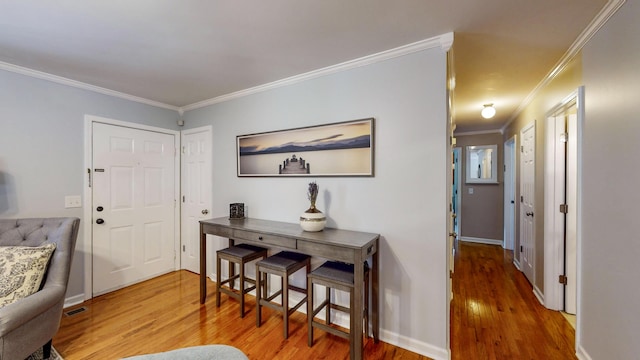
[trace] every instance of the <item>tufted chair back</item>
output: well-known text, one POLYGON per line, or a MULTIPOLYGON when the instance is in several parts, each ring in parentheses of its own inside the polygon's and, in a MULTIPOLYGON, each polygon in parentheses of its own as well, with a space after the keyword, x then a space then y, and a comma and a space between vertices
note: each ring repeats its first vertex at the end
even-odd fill
POLYGON ((51 242, 57 245, 49 263, 49 267, 41 290, 32 295, 0 308, 0 360, 11 359, 24 359, 40 347, 45 346, 45 352, 50 349, 52 338, 59 328, 74 250, 79 228, 80 218, 35 218, 31 219, 0 219, 0 246, 38 246, 45 242, 51 242))

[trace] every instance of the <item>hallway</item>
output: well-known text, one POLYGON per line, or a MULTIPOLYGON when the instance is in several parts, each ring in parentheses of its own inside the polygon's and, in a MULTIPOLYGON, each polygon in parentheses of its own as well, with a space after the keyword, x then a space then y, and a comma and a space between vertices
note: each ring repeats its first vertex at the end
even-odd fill
POLYGON ((457 241, 453 287, 454 298, 451 304, 451 359, 575 359, 575 331, 559 312, 547 310, 535 297, 530 284, 521 272, 517 270, 513 264, 513 252, 505 250, 498 246, 469 243, 457 241))

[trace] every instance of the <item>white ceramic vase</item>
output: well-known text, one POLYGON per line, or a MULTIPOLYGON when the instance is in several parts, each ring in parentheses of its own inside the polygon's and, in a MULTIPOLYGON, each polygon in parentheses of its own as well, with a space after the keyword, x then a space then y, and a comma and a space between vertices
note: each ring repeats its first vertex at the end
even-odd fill
POLYGON ((300 219, 300 225, 304 231, 313 232, 317 232, 323 230, 326 224, 326 217, 321 211, 316 209, 314 204, 310 208, 301 214, 300 219))

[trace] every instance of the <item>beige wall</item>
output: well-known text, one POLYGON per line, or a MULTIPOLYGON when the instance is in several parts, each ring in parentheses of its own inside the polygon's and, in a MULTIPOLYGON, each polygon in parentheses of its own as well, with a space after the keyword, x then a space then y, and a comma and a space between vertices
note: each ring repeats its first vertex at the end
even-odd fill
POLYGON ((462 148, 461 157, 462 168, 461 177, 461 221, 460 236, 503 241, 503 206, 503 197, 504 193, 503 186, 503 139, 501 134, 497 132, 491 134, 456 136, 456 146, 462 148), (470 145, 497 145, 498 155, 496 163, 498 167, 498 184, 469 184, 465 183, 466 173, 466 147, 470 145), (473 194, 469 194, 469 188, 473 188, 473 194))
POLYGON ((628 0, 583 49, 583 70, 585 90, 585 117, 583 139, 582 197, 581 246, 579 250, 582 255, 578 316, 579 350, 584 354, 583 359, 638 359, 640 355, 640 313, 637 307, 640 302, 640 288, 638 284, 640 245, 638 230, 638 206, 640 195, 635 189, 640 179, 638 161, 640 133, 640 103, 638 99, 640 92, 640 4, 640 0, 628 0))
MULTIPOLYGON (((540 293, 544 293, 544 147, 546 114, 553 108, 574 92, 582 83, 582 68, 581 57, 579 54, 567 67, 539 92, 533 100, 504 131, 504 141, 517 134, 517 149, 520 149, 520 131, 528 124, 535 122, 536 126, 535 177, 535 261, 535 281, 534 285, 540 293)), ((514 248, 514 256, 519 262, 520 256, 520 226, 520 203, 516 200, 516 232, 514 248)), ((516 199, 520 199, 520 152, 517 150, 516 161, 517 176, 516 199)))

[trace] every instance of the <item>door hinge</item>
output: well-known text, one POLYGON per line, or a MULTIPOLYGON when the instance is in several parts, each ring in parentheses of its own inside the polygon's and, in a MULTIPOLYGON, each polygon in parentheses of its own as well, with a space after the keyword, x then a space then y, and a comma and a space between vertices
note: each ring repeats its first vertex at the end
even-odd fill
POLYGON ((182 245, 182 251, 185 252, 186 252, 186 245, 182 245))
POLYGON ((559 283, 565 285, 567 285, 567 279, 566 275, 559 275, 559 283))
POLYGON ((182 153, 185 154, 186 154, 186 146, 182 146, 182 153))
POLYGON ((185 195, 183 195, 182 198, 182 202, 185 203, 185 195))
POLYGON ((453 277, 453 271, 451 270, 449 270, 449 278, 452 279, 453 277))
POLYGON ((560 204, 560 213, 562 213, 567 214, 568 212, 568 205, 566 204, 560 204))
POLYGON ((88 187, 91 188, 92 186, 91 169, 89 168, 87 168, 88 180, 88 187))
POLYGON ((523 252, 523 247, 521 244, 520 248, 520 252, 523 252))
POLYGON ((522 194, 520 197, 520 201, 523 202, 523 197, 522 194))
POLYGON ((522 145, 521 147, 521 153, 525 152, 524 151, 524 149, 522 145))

